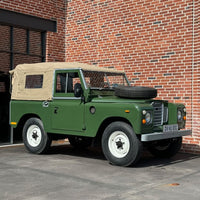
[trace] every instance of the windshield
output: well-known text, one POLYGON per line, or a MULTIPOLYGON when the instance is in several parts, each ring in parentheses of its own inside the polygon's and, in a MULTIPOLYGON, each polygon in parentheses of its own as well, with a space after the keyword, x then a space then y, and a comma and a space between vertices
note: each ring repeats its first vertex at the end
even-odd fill
POLYGON ((83 71, 83 73, 87 87, 93 89, 109 89, 111 90, 115 88, 113 87, 118 87, 119 85, 128 86, 129 84, 128 80, 126 78, 125 74, 121 73, 117 73, 103 72, 83 71))

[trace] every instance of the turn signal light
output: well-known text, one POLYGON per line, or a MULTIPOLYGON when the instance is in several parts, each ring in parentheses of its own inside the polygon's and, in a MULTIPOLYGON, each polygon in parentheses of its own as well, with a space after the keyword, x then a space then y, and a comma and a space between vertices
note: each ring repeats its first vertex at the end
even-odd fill
POLYGON ((146 124, 146 120, 144 118, 142 121, 142 124, 146 124))
POLYGON ((186 116, 183 116, 183 120, 187 121, 186 120, 186 116))

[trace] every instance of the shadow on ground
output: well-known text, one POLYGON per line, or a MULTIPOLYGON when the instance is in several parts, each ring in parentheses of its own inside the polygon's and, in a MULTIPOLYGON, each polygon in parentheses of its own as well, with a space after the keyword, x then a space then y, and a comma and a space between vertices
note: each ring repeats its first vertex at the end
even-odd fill
MULTIPOLYGON (((183 153, 179 153, 173 157, 171 158, 156 158, 150 154, 147 150, 144 149, 143 153, 140 160, 134 167, 137 168, 143 168, 152 166, 157 167, 162 167, 175 164, 184 162, 195 159, 200 158, 200 156, 196 155, 183 153)), ((78 157, 83 157, 91 159, 106 160, 101 149, 102 148, 97 148, 79 149, 73 148, 71 145, 67 144, 65 145, 60 145, 52 146, 48 152, 48 155, 54 155, 58 154, 67 155, 78 157)))

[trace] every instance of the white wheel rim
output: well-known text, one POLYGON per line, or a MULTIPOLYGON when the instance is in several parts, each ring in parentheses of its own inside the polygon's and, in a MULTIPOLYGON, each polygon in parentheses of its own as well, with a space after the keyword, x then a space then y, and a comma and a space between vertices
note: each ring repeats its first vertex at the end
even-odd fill
POLYGON ((130 143, 129 139, 125 133, 121 131, 116 131, 112 133, 109 138, 108 142, 108 146, 111 153, 111 154, 117 158, 121 158, 125 157, 128 153, 130 149, 130 143))
POLYGON ((36 125, 32 125, 28 128, 27 133, 27 140, 30 146, 31 145, 32 147, 36 147, 40 144, 42 137, 41 129, 36 125))

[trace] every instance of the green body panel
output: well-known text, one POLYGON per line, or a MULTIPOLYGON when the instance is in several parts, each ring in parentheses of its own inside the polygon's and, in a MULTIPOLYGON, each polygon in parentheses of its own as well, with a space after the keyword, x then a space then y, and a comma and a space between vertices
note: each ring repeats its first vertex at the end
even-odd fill
POLYGON ((177 112, 175 112, 177 109, 178 105, 177 104, 169 103, 168 106, 169 111, 168 122, 171 124, 176 124, 177 122, 177 112))
MULTIPOLYGON (((43 106, 44 102, 38 101, 11 101, 11 122, 15 122, 19 123, 20 119, 25 115, 33 114, 38 116, 42 121, 44 125, 45 131, 51 133, 56 133, 70 135, 78 135, 91 137, 95 137, 100 127, 103 122, 109 119, 123 119, 131 124, 136 134, 140 134, 149 133, 157 131, 161 131, 162 127, 157 127, 157 130, 153 129, 153 125, 143 125, 142 122, 143 117, 142 114, 142 110, 147 110, 153 112, 153 108, 151 104, 154 100, 136 100, 119 98, 114 96, 109 96, 107 97, 98 97, 94 98, 89 102, 84 103, 79 99, 57 99, 48 102, 48 107, 43 106), (90 107, 94 107, 96 111, 93 115, 90 111, 90 107), (125 112, 128 110, 130 112, 125 112)), ((167 124, 177 124, 177 107, 183 106, 183 105, 168 103, 169 115, 169 120, 167 124)))
MULTIPOLYGON (((60 100, 62 99, 50 101, 48 107, 43 107, 43 102, 29 101, 11 101, 11 122, 15 122, 19 123, 20 119, 25 115, 33 114, 38 116, 43 122, 45 130, 52 133, 70 134, 81 135, 93 137, 95 136, 101 124, 106 120, 110 118, 122 118, 129 122, 134 128, 135 133, 140 134, 143 129, 143 133, 147 127, 142 126, 142 120, 141 111, 144 109, 151 109, 151 106, 144 101, 140 101, 140 103, 134 103, 134 101, 130 101, 119 99, 113 98, 113 101, 109 98, 102 99, 100 101, 96 98, 92 101, 87 103, 83 103, 80 99, 74 100, 60 100), (90 109, 91 107, 95 107, 96 111, 94 114, 91 114, 90 109), (129 110, 130 112, 126 114, 125 110, 129 110)), ((148 126, 148 130, 147 132, 151 132, 152 128, 148 126)))
POLYGON ((132 126, 134 130, 137 134, 141 132, 142 127, 141 129, 142 124, 141 119, 141 107, 138 105, 128 103, 112 102, 114 103, 108 102, 91 102, 86 104, 86 112, 85 117, 86 121, 85 122, 87 131, 91 132, 91 135, 95 136, 100 126, 104 121, 109 119, 112 118, 121 118, 127 120, 132 126), (90 107, 95 107, 96 111, 93 115, 90 112, 90 107), (124 112, 127 110, 131 111, 128 113, 124 112))
POLYGON ((81 132, 84 128, 84 109, 85 105, 83 103, 82 104, 80 99, 74 100, 67 99, 63 100, 59 99, 60 100, 52 100, 54 101, 50 102, 51 116, 51 129, 47 131, 52 132, 51 130, 54 130, 59 132, 60 130, 65 131, 65 130, 70 131, 74 131, 81 132))
POLYGON ((22 118, 28 115, 37 116, 42 120, 44 125, 45 129, 49 129, 51 125, 51 120, 50 115, 51 117, 51 111, 48 107, 44 107, 42 101, 22 101, 12 100, 10 104, 10 123, 12 122, 16 122, 16 125, 11 125, 15 128, 16 128, 22 118))

